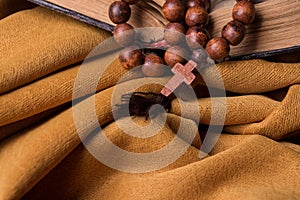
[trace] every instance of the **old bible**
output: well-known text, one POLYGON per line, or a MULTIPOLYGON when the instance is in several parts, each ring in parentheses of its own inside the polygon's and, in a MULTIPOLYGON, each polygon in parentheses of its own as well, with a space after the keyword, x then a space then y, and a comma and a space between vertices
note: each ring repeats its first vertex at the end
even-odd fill
MULTIPOLYGON (((283 53, 294 52, 299 52, 300 46, 300 2, 297 0, 255 0, 256 16, 254 23, 247 26, 247 33, 245 38, 241 44, 231 48, 231 54, 232 58, 240 59, 259 58, 283 53)), ((114 24, 110 20, 108 16, 108 11, 109 5, 115 0, 28 0, 40 5, 63 13, 82 21, 107 30, 112 32, 114 24)), ((162 6, 166 0, 140 0, 136 5, 132 6, 132 16, 129 22, 136 28, 145 27, 163 27, 168 23, 162 13, 162 6)), ((207 28, 210 33, 211 37, 220 36, 223 26, 232 19, 231 12, 235 0, 212 0, 209 13, 210 19, 209 25, 207 28)), ((157 40, 162 39, 157 37, 157 40)))

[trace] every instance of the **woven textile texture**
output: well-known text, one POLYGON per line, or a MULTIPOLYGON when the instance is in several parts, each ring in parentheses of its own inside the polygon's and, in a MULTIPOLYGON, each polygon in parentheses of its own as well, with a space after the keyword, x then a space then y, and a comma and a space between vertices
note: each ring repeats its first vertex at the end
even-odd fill
MULTIPOLYGON (((152 152, 161 149, 173 140, 180 124, 186 130, 199 130, 192 118, 181 117, 180 102, 176 99, 172 101, 172 109, 166 116, 166 123, 153 137, 139 138, 124 133, 113 116, 111 102, 113 92, 119 80, 126 72, 117 59, 110 60, 110 64, 98 83, 95 94, 79 102, 72 107, 71 103, 75 81, 83 61, 93 48, 112 35, 108 32, 90 26, 50 10, 32 5, 23 1, 0 0, 0 149, 0 199, 171 199, 300 199, 300 141, 300 64, 296 62, 292 63, 282 63, 269 60, 231 61, 218 64, 217 68, 222 77, 227 95, 223 107, 212 108, 211 99, 206 91, 197 100, 200 116, 199 132, 187 149, 180 157, 169 165, 156 171, 141 173, 129 173, 110 168, 94 158, 81 142, 77 132, 73 114, 73 109, 94 99, 97 119, 84 126, 82 131, 87 134, 105 134, 113 144, 129 152, 142 153, 152 152), (211 152, 204 158, 199 158, 199 151, 205 135, 205 130, 210 123, 212 112, 221 114, 225 106, 226 110, 223 132, 211 152), (103 132, 96 131, 98 122, 103 128, 103 132)), ((162 86, 155 84, 149 84, 139 89, 145 92, 159 92, 162 86)), ((127 82, 144 79, 140 75, 128 74, 128 80, 118 84, 125 87, 127 82)), ((150 122, 143 117, 133 117, 134 122, 138 125, 145 126, 150 122)), ((182 136, 177 144, 179 149, 189 142, 186 138, 182 136)), ((214 80, 215 74, 208 68, 202 73, 214 80)), ((192 114, 197 111, 187 103, 185 107, 187 112, 192 114)), ((205 88, 203 79, 196 79, 198 88, 205 88)), ((98 59, 103 63, 110 59, 112 54, 98 59)), ((91 71, 91 79, 86 80, 85 85, 89 85, 95 73, 91 71)), ((100 149, 109 153, 109 149, 98 144, 100 149)), ((90 113, 83 110, 83 114, 88 119, 90 113)), ((150 83, 158 78, 146 78, 150 83)), ((213 97, 217 100, 224 97, 213 97)), ((167 81, 167 77, 159 80, 167 81)), ((162 156, 161 160, 169 159, 162 156)))

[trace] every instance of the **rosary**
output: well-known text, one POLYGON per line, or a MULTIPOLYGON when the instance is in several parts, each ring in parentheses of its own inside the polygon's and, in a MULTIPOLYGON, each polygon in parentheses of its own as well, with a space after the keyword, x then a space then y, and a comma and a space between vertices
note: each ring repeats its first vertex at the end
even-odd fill
MULTIPOLYGON (((160 94, 135 92, 130 96, 129 105, 130 115, 147 115, 151 106, 155 104, 160 104, 168 111, 171 106, 171 95, 176 88, 184 82, 189 85, 195 80, 196 76, 192 71, 203 61, 207 53, 214 61, 222 61, 229 55, 230 49, 230 45, 235 46, 241 43, 245 36, 246 32, 246 25, 252 23, 255 17, 255 10, 254 3, 250 0, 237 0, 232 10, 232 16, 233 20, 227 23, 221 31, 221 37, 210 38, 208 31, 205 28, 209 21, 208 11, 211 3, 210 0, 190 0, 186 1, 178 0, 166 0, 162 8, 163 15, 169 22, 166 26, 164 32, 164 39, 158 43, 168 47, 162 57, 153 52, 148 53, 145 55, 135 44, 136 35, 132 26, 127 23, 131 15, 131 10, 130 5, 134 4, 139 0, 123 0, 113 2, 109 8, 109 16, 112 22, 116 24, 113 32, 115 41, 121 46, 125 48, 119 55, 119 59, 123 67, 127 69, 131 69, 138 66, 142 66, 142 71, 145 76, 157 77, 162 75, 163 71, 159 69, 159 64, 165 64, 170 67, 174 75, 161 90, 160 94), (181 41, 185 41, 191 52, 190 60, 188 61, 180 55, 187 55, 188 53, 185 48, 179 46, 181 41)), ((129 97, 126 94, 124 98, 129 97)))

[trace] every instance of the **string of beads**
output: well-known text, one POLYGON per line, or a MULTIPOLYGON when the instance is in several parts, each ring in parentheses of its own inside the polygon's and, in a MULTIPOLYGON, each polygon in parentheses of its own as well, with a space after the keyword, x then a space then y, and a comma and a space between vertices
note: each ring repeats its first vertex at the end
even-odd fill
POLYGON ((211 3, 210 0, 189 0, 185 3, 181 0, 166 0, 162 8, 163 16, 170 22, 165 26, 164 39, 169 46, 165 52, 163 58, 154 52, 144 54, 135 44, 136 38, 134 27, 127 23, 131 15, 131 10, 130 6, 137 3, 138 0, 124 0, 113 2, 109 8, 109 16, 112 22, 116 24, 113 34, 115 40, 120 46, 125 47, 118 57, 124 68, 129 69, 142 65, 142 72, 147 76, 161 76, 164 72, 159 68, 160 64, 166 64, 171 67, 178 63, 184 64, 187 62, 186 57, 189 57, 200 64, 206 56, 206 52, 213 60, 220 61, 227 57, 230 52, 230 45, 235 46, 241 43, 245 36, 246 32, 246 25, 252 23, 255 17, 255 8, 252 0, 237 0, 232 10, 232 16, 233 20, 227 23, 223 28, 220 37, 210 38, 208 31, 205 28, 209 21, 209 16, 208 12, 211 3), (189 49, 185 48, 181 45, 184 40, 189 49), (205 48, 205 53, 202 48, 205 48))

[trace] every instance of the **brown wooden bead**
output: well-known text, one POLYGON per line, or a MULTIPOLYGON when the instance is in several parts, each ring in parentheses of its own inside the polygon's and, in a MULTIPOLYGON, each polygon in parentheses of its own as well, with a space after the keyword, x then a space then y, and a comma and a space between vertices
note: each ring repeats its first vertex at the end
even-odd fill
POLYGON ((189 28, 186 34, 186 39, 188 46, 192 49, 196 49, 202 47, 200 46, 205 47, 205 46, 209 40, 209 35, 207 30, 202 28, 203 27, 198 26, 194 26, 194 27, 189 28))
POLYGON ((164 65, 164 61, 161 57, 154 53, 150 53, 145 56, 145 61, 143 66, 142 67, 142 71, 144 75, 152 77, 158 77, 163 75, 165 71, 164 69, 166 69, 161 65, 164 65))
POLYGON ((112 3, 109 8, 109 17, 112 22, 116 24, 119 24, 127 22, 130 18, 131 14, 131 10, 128 4, 122 1, 116 1, 112 3))
POLYGON ((218 61, 219 61, 225 58, 229 55, 230 49, 230 47, 228 43, 224 38, 220 37, 217 37, 212 39, 207 43, 206 48, 206 50, 207 52, 213 60, 218 61))
POLYGON ((208 10, 210 6, 210 0, 188 0, 186 4, 187 9, 188 8, 198 6, 202 7, 206 10, 208 10))
POLYGON ((192 7, 187 10, 185 18, 186 23, 189 27, 196 26, 206 26, 208 22, 209 18, 207 11, 204 8, 197 6, 193 7, 192 7))
POLYGON ((130 24, 126 23, 122 23, 115 26, 114 31, 114 38, 117 43, 121 46, 126 47, 124 46, 129 46, 133 44, 135 42, 136 34, 133 28, 130 24))
POLYGON ((165 28, 164 33, 164 38, 167 42, 168 44, 173 45, 177 45, 181 43, 182 43, 185 38, 186 29, 185 26, 180 23, 168 23, 165 28))
POLYGON ((125 48, 119 55, 119 59, 122 65, 125 69, 131 69, 138 66, 142 65, 144 60, 144 57, 141 50, 136 46, 132 46, 125 48))
POLYGON ((232 15, 233 19, 237 20, 245 24, 246 25, 252 23, 255 17, 255 8, 253 2, 246 0, 239 0, 241 1, 237 1, 233 8, 232 13, 232 15))
POLYGON ((208 57, 208 56, 205 50, 201 48, 199 49, 194 50, 192 54, 191 59, 198 63, 202 63, 206 62, 206 61, 208 57))
POLYGON ((168 48, 166 52, 165 51, 164 59, 167 65, 171 67, 172 67, 177 63, 185 64, 188 61, 184 58, 187 58, 187 51, 183 48, 179 46, 173 46, 169 48, 168 48))
POLYGON ((162 11, 166 19, 171 22, 180 22, 184 20, 185 7, 182 1, 178 0, 167 0, 164 4, 162 8, 162 11))
POLYGON ((231 45, 235 46, 241 43, 245 36, 246 32, 245 25, 242 23, 236 20, 232 20, 234 21, 231 21, 226 25, 223 27, 222 32, 222 37, 226 39, 231 45))
POLYGON ((124 2, 130 5, 136 4, 138 1, 139 0, 121 0, 124 2))

